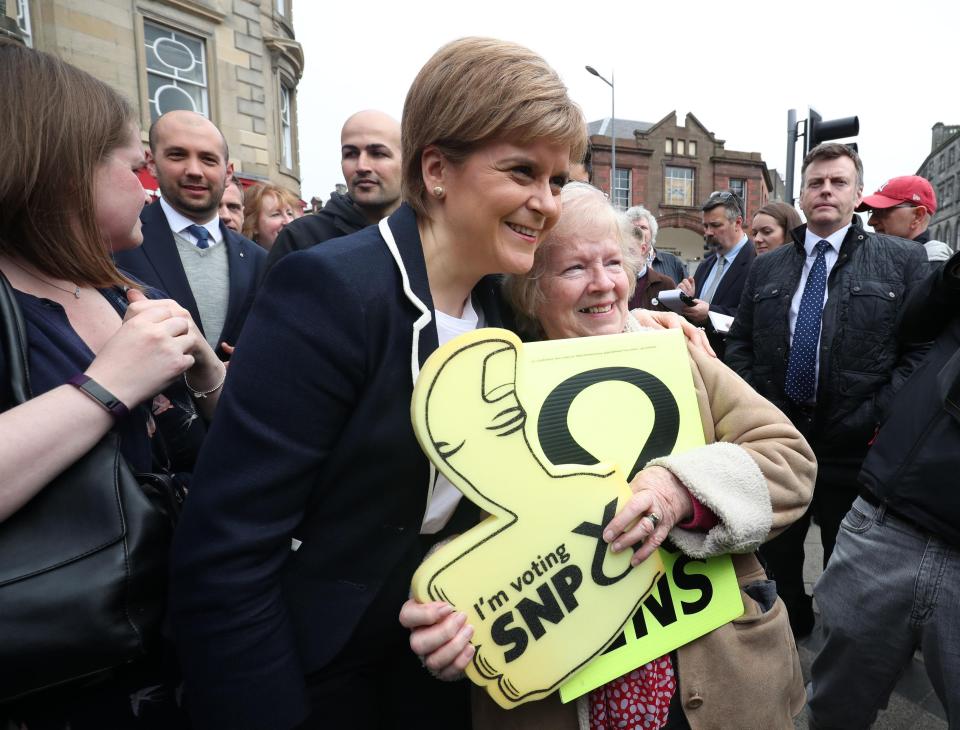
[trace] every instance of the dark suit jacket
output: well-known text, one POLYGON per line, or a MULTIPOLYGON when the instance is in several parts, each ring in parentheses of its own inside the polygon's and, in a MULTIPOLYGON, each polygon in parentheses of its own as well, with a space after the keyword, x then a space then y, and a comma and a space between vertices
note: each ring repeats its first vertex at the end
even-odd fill
MULTIPOLYGON (((751 262, 756 258, 756 253, 753 243, 748 240, 724 275, 717 289, 710 305, 710 310, 723 314, 735 317, 740 300, 741 294, 751 262)), ((705 280, 717 261, 717 254, 710 254, 700 263, 694 275, 695 285, 695 295, 698 299, 701 294, 705 280)))
MULTIPOLYGON (((396 244, 389 244, 378 225, 283 258, 269 274, 247 322, 244 346, 238 349, 194 476, 193 486, 173 543, 171 613, 195 727, 287 729, 302 721, 308 708, 304 675, 323 671, 333 662, 367 666, 408 652, 408 635, 396 619, 428 541, 419 535, 431 469, 414 436, 409 412, 414 378, 439 341, 415 213, 405 204, 387 220, 396 244), (291 538, 303 542, 293 552, 291 538)), ((488 276, 473 291, 488 326, 500 325, 495 280, 488 276)), ((415 696, 410 702, 430 702, 430 697, 415 696)))
POLYGON ((322 242, 354 233, 370 225, 359 208, 354 203, 350 196, 332 193, 328 203, 317 213, 303 216, 282 229, 269 252, 263 273, 264 277, 279 260, 294 251, 305 249, 322 242))
MULTIPOLYGON (((144 208, 141 214, 143 244, 135 249, 114 254, 117 265, 146 284, 162 291, 189 311, 202 332, 203 326, 195 300, 184 270, 167 220, 159 201, 144 208)), ((227 248, 229 267, 229 301, 224 326, 219 339, 235 346, 255 295, 257 282, 266 259, 266 252, 256 244, 224 226, 221 221, 220 225, 227 248)), ((228 359, 218 343, 216 352, 223 359, 228 359)))

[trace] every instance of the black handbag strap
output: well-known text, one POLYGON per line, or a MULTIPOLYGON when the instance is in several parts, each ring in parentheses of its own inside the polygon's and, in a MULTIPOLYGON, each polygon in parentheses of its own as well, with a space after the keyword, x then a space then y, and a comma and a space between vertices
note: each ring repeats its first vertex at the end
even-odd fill
POLYGON ((12 400, 11 406, 22 404, 32 397, 27 354, 26 326, 12 287, 4 274, 0 270, 0 335, 7 372, 9 389, 12 400))

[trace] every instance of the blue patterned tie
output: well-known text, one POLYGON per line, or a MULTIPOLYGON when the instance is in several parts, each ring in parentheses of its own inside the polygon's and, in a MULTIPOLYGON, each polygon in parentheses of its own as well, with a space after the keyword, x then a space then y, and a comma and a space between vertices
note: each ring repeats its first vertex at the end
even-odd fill
POLYGON ((196 246, 201 249, 206 249, 209 245, 209 232, 205 227, 194 224, 190 224, 185 230, 189 231, 197 240, 196 246))
POLYGON ((827 241, 822 240, 816 244, 817 255, 805 285, 800 304, 790 351, 784 391, 791 400, 797 403, 803 403, 813 400, 816 390, 816 355, 820 337, 822 312, 827 279, 825 253, 831 247, 827 241))

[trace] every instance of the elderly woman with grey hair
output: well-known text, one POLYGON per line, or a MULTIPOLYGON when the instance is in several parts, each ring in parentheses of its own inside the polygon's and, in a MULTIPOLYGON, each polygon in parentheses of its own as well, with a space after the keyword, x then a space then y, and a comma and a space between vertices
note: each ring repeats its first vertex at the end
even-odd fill
MULTIPOLYGON (((811 497, 816 468, 811 448, 787 418, 718 360, 688 343, 689 362, 707 446, 651 460, 632 480, 633 497, 603 531, 613 553, 636 547, 632 562, 637 565, 668 539, 685 554, 698 559, 731 553, 745 605, 743 616, 591 692, 576 703, 561 705, 556 695, 504 712, 480 689, 473 693, 473 727, 506 730, 533 728, 704 728, 708 727, 793 728, 792 718, 803 707, 804 693, 798 660, 785 609, 754 555, 758 546, 787 527, 805 511, 811 497)), ((570 184, 563 189, 561 218, 537 250, 530 273, 507 276, 504 290, 526 335, 550 339, 644 331, 627 307, 637 273, 629 220, 610 206, 601 192, 588 185, 570 184)), ((432 670, 462 669, 468 664, 457 644, 430 626, 419 626, 410 641, 432 670)))

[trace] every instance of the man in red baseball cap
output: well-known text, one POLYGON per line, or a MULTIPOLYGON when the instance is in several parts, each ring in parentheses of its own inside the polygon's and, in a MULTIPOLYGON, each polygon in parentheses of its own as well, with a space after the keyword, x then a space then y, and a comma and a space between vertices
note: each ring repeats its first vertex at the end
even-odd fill
POLYGON ((937 208, 936 195, 930 183, 923 177, 912 175, 892 178, 881 186, 873 195, 865 196, 862 203, 856 210, 860 212, 871 211, 868 223, 876 232, 911 240, 924 245, 929 261, 945 261, 954 253, 946 243, 930 239, 927 231, 930 220, 937 208))

